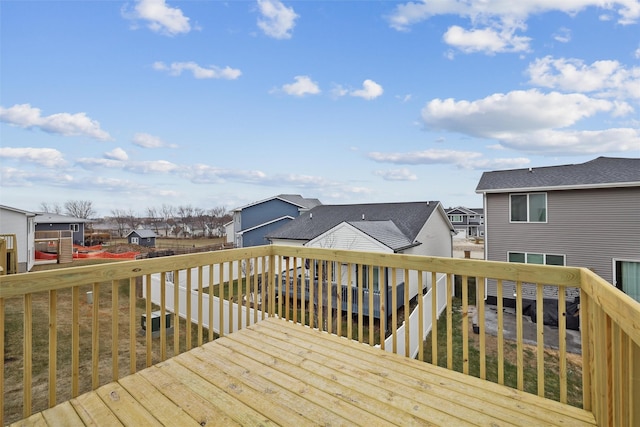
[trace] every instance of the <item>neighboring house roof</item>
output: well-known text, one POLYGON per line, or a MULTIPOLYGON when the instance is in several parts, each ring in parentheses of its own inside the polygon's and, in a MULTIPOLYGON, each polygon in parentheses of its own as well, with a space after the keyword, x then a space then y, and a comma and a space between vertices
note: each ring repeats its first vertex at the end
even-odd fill
POLYGON ((483 193, 552 190, 602 188, 640 186, 640 158, 623 158, 599 157, 585 163, 546 167, 484 172, 476 189, 476 193, 483 193))
POLYGON ((291 194, 280 194, 280 195, 268 198, 263 200, 257 201, 241 207, 234 209, 236 211, 240 211, 249 207, 256 205, 275 199, 279 199, 287 202, 297 206, 302 209, 309 209, 322 204, 318 199, 311 199, 305 198, 299 195, 291 194))
POLYGON ((468 215, 478 215, 476 214, 478 213, 471 209, 464 207, 460 206, 453 208, 449 208, 445 213, 450 214, 456 212, 461 212, 468 215))
POLYGON ((249 228, 243 230, 238 232, 237 234, 241 235, 250 232, 254 230, 259 229, 274 223, 281 221, 285 219, 293 220, 295 218, 294 217, 286 215, 287 216, 282 216, 257 225, 253 227, 249 228))
POLYGON ((83 223, 88 223, 93 221, 89 219, 79 218, 59 214, 43 212, 37 212, 35 220, 36 224, 41 223, 60 224, 83 223))
POLYGON ((408 239, 390 219, 386 221, 357 221, 347 222, 349 224, 395 251, 407 248, 414 245, 413 241, 408 239))
POLYGON ((28 217, 32 217, 36 216, 36 213, 34 212, 11 207, 4 205, 0 205, 0 209, 11 211, 22 214, 26 215, 28 217))
POLYGON ((411 245, 427 220, 439 205, 439 201, 428 201, 426 202, 413 202, 337 205, 320 205, 302 214, 282 227, 266 236, 268 239, 311 240, 341 223, 346 222, 375 238, 389 240, 398 239, 398 231, 411 245))
POLYGON ((133 233, 137 234, 139 237, 144 238, 153 238, 157 237, 154 231, 146 229, 136 229, 138 230, 133 230, 128 233, 127 237, 133 233))

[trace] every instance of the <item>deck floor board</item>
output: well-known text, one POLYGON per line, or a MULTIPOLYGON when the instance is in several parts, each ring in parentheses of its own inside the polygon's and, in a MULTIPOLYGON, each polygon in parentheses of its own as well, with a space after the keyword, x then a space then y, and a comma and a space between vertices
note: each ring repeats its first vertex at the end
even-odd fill
POLYGON ((278 319, 268 319, 143 370, 20 421, 19 425, 37 425, 54 420, 59 424, 86 425, 192 425, 196 426, 259 425, 434 425, 521 426, 564 425, 569 426, 596 425, 591 413, 509 388, 390 353, 362 344, 278 319))

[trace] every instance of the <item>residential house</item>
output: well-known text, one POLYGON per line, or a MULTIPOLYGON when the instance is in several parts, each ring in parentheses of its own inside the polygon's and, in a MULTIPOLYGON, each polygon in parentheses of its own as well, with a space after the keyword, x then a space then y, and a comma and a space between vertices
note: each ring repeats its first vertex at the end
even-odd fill
POLYGON ((155 247, 156 243, 156 234, 152 230, 144 229, 137 229, 129 232, 126 237, 129 244, 133 244, 142 246, 147 247, 155 247))
POLYGON ((300 195, 282 194, 238 208, 233 211, 233 230, 231 234, 234 240, 235 247, 245 247, 269 244, 265 236, 297 217, 302 213, 322 203, 317 199, 304 198, 300 195))
POLYGON ((476 208, 472 209, 459 206, 460 207, 450 208, 447 210, 447 214, 456 231, 456 237, 467 238, 484 237, 484 208, 476 208))
POLYGON ((17 272, 26 272, 31 270, 35 262, 35 221, 36 213, 8 206, 0 205, 0 238, 4 238, 7 243, 8 256, 17 256, 17 260, 13 258, 7 265, 15 264, 17 267, 17 272), (15 239, 11 236, 15 234, 15 239))
POLYGON ((86 224, 92 223, 92 220, 67 216, 53 213, 41 212, 37 212, 35 219, 35 232, 48 231, 70 231, 72 234, 72 243, 79 245, 84 245, 85 237, 85 232, 86 224))
MULTIPOLYGON (((483 194, 485 214, 485 256, 487 260, 586 267, 640 302, 640 158, 620 158, 600 157, 586 163, 534 168, 484 172, 475 191, 483 194)), ((524 284, 525 298, 535 299, 536 289, 533 284, 524 284)), ((488 282, 488 299, 495 302, 497 293, 495 282, 488 282)), ((514 293, 514 283, 507 283, 504 289, 505 297, 510 298, 514 293)), ((558 297, 545 288, 544 298, 558 297)), ((577 291, 567 296, 579 296, 577 291)))
MULTIPOLYGON (((359 204, 343 205, 319 205, 266 236, 272 244, 392 253, 447 257, 452 257, 452 235, 455 231, 439 201, 427 201, 421 202, 359 204)), ((364 267, 362 272, 343 266, 334 265, 329 268, 333 274, 332 281, 342 285, 344 294, 346 286, 353 288, 358 286, 360 279, 366 289, 372 289, 375 296, 374 311, 379 304, 377 295, 394 280, 398 283, 398 307, 403 305, 403 295, 406 278, 403 271, 399 269, 395 271, 395 277, 390 269, 379 270, 377 266, 364 267)), ((416 273, 409 278, 409 297, 413 299, 419 292, 418 277, 416 273)), ((304 270, 305 277, 310 277, 311 269, 315 270, 314 278, 318 275, 318 267, 305 265, 304 270)), ((425 273, 422 282, 423 291, 431 287, 431 277, 425 273)), ((301 263, 297 275, 301 277, 303 268, 301 263)), ((391 298, 389 294, 388 299, 390 305, 391 298)), ((328 267, 323 266, 325 272, 328 267)))

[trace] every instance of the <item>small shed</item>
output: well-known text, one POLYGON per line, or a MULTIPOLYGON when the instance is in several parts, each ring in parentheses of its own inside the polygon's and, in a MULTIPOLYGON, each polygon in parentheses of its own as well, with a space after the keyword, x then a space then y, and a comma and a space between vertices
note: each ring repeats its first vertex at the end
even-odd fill
POLYGON ((133 230, 128 233, 126 237, 129 244, 134 244, 147 247, 155 247, 156 243, 156 234, 152 230, 144 229, 137 230, 133 230))

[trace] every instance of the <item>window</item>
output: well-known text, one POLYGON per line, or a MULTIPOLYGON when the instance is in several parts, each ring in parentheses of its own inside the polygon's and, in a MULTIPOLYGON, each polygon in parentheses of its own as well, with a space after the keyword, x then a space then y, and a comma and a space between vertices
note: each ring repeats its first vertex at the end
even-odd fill
POLYGON ((70 224, 70 227, 69 227, 72 232, 78 232, 79 230, 79 224, 70 224))
POLYGON ((450 215, 449 217, 452 223, 453 222, 463 222, 462 215, 450 215))
POLYGON ((530 194, 514 194, 510 195, 510 222, 547 222, 547 200, 546 193, 532 193, 530 194))
POLYGON ((137 237, 132 237, 131 240, 131 244, 139 244, 139 238, 137 237))
POLYGON ((635 300, 640 302, 640 262, 632 261, 627 261, 615 260, 615 284, 617 288, 621 290, 635 300))
MULTIPOLYGON (((356 282, 358 279, 358 269, 362 267, 362 271, 363 289, 372 289, 375 291, 380 291, 380 268, 376 267, 356 265, 356 282), (373 282, 369 284, 369 272, 372 268, 373 276, 373 282)), ((383 280, 386 280, 386 269, 382 270, 383 280)))
POLYGON ((508 252, 508 262, 516 262, 532 264, 546 265, 550 265, 565 266, 565 255, 546 254, 536 253, 514 252, 508 252))

